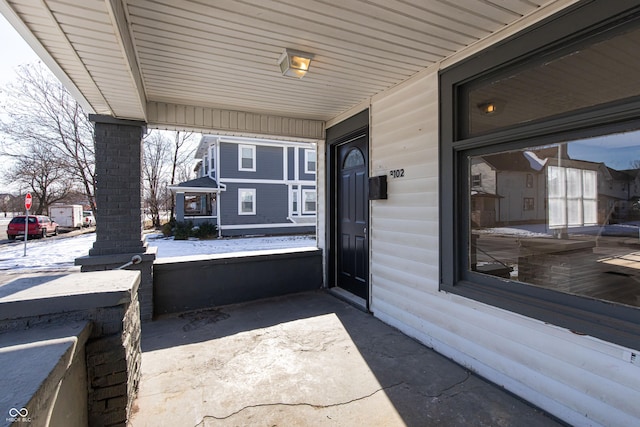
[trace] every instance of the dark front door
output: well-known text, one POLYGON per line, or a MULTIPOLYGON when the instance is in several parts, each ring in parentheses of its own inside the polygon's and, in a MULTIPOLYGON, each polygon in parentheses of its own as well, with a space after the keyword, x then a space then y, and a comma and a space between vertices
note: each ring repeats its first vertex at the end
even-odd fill
POLYGON ((368 141, 366 133, 338 146, 336 152, 337 161, 335 163, 337 171, 336 188, 336 200, 337 204, 336 221, 336 275, 337 285, 362 298, 368 300, 368 216, 368 141))

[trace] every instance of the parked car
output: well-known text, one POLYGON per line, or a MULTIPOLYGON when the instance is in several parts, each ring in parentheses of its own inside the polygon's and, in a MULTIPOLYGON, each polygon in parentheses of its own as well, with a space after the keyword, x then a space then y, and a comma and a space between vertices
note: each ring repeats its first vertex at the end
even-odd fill
POLYGON ((96 221, 92 211, 83 211, 83 226, 86 227, 94 226, 96 225, 96 221))
MULTIPOLYGON (((28 220, 28 237, 34 238, 39 237, 45 238, 49 235, 58 235, 58 224, 50 219, 48 216, 34 215, 29 215, 28 220)), ((21 215, 13 218, 9 223, 7 229, 7 235, 10 240, 15 240, 18 236, 23 237, 25 233, 25 216, 21 215)))

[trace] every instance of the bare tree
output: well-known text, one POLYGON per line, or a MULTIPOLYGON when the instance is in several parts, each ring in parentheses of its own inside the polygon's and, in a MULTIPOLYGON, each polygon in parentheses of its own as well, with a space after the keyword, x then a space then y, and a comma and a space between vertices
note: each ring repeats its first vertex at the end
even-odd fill
POLYGON ((17 158, 13 166, 9 169, 7 177, 15 183, 31 189, 34 199, 33 205, 35 214, 47 214, 49 206, 54 203, 63 200, 70 193, 73 188, 69 186, 69 174, 66 168, 56 159, 52 157, 46 147, 39 146, 35 146, 31 152, 17 158))
MULTIPOLYGON (((194 134, 193 132, 184 132, 176 131, 174 137, 173 153, 171 167, 171 176, 169 184, 172 185, 176 183, 176 175, 181 165, 190 164, 189 159, 193 157, 193 149, 184 149, 188 147, 187 143, 191 141, 194 134)), ((175 208, 175 199, 170 195, 170 218, 174 218, 175 208)))
POLYGON ((163 206, 163 202, 166 197, 166 184, 166 173, 168 170, 169 148, 172 141, 165 135, 157 131, 155 132, 150 132, 144 140, 143 147, 143 177, 145 185, 145 201, 149 209, 152 220, 153 227, 160 227, 160 211, 163 206))
MULTIPOLYGON (((93 126, 79 104, 53 75, 40 63, 20 66, 17 82, 7 86, 4 91, 7 97, 6 103, 3 107, 5 117, 0 124, 0 132, 4 133, 3 154, 19 160, 24 155, 43 147, 48 153, 47 162, 55 162, 59 168, 66 171, 67 179, 80 185, 92 209, 96 211, 95 192, 96 185, 94 155, 93 126)), ((30 157, 30 162, 37 159, 30 157)))

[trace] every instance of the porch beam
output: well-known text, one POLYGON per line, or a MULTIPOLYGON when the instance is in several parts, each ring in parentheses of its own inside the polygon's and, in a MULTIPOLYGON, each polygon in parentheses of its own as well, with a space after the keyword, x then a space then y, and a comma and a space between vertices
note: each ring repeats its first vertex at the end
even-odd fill
POLYGON ((147 103, 147 114, 149 127, 168 130, 191 130, 206 133, 217 133, 227 135, 237 135, 253 137, 272 137, 284 140, 306 141, 315 142, 324 138, 325 122, 321 120, 278 116, 262 113, 176 104, 151 101, 147 103))

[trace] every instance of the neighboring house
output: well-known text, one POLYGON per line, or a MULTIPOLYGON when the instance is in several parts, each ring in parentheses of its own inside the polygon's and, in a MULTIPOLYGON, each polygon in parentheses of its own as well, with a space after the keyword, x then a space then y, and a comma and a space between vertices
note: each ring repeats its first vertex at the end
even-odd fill
POLYGON ((205 135, 201 140, 195 155, 200 160, 196 168, 197 178, 170 187, 176 195, 176 219, 180 221, 191 220, 196 224, 206 221, 217 224, 220 236, 268 234, 314 233, 316 223, 316 151, 313 145, 306 143, 205 135))
POLYGON ((493 227, 497 225, 522 224, 530 223, 545 224, 549 229, 613 223, 632 219, 635 212, 632 208, 638 199, 638 170, 617 171, 601 163, 570 159, 568 154, 546 149, 538 151, 508 152, 472 158, 470 179, 471 219, 474 227, 493 227), (580 198, 567 196, 571 188, 579 189, 580 198), (592 189, 588 196, 586 188, 592 189))

